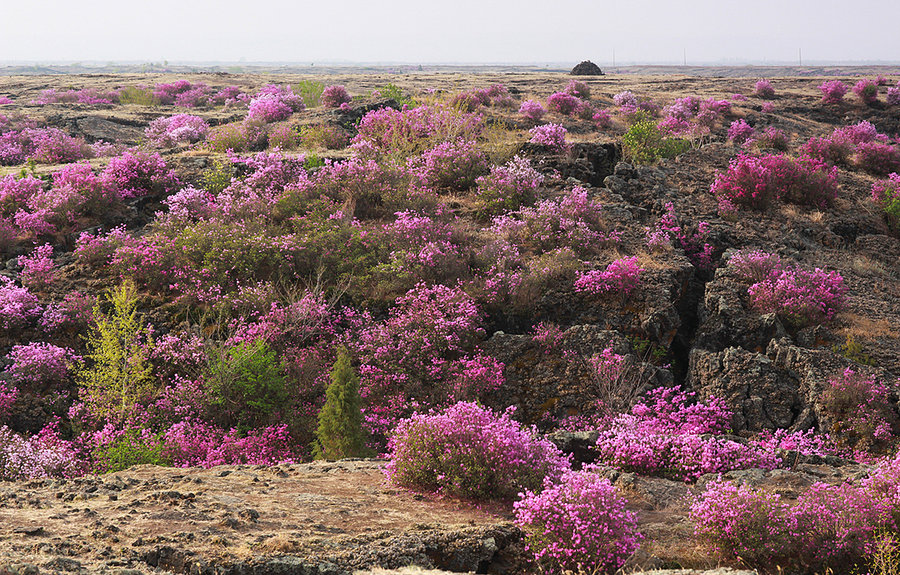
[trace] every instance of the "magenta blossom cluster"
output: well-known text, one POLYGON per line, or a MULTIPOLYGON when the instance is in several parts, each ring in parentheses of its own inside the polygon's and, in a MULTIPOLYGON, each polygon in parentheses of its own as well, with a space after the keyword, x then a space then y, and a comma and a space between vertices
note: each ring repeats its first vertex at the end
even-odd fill
POLYGON ((830 206, 838 194, 836 168, 830 168, 821 160, 805 157, 793 159, 785 155, 770 155, 754 156, 742 153, 731 161, 726 172, 717 174, 710 191, 721 201, 725 200, 732 205, 739 205, 757 209, 765 209, 774 198, 790 203, 823 207, 830 206))
POLYGON ((530 131, 531 137, 529 141, 532 143, 542 145, 554 151, 563 152, 570 148, 566 140, 567 129, 559 124, 549 123, 534 127, 530 131))
POLYGON ((536 122, 540 121, 542 119, 546 112, 543 106, 537 101, 529 99, 522 102, 522 103, 519 109, 519 113, 526 118, 536 122))
POLYGON ((495 84, 484 88, 479 88, 464 92, 458 94, 451 99, 450 104, 455 108, 468 112, 475 112, 480 106, 493 107, 515 108, 515 102, 505 86, 501 84, 495 84))
POLYGON ((0 427, 0 480, 14 481, 19 480, 38 479, 48 477, 76 477, 84 472, 84 467, 73 445, 59 436, 55 422, 47 425, 36 435, 26 438, 15 433, 6 426, 0 427))
POLYGON ((896 521, 900 507, 897 493, 900 486, 900 463, 894 459, 881 464, 864 479, 837 484, 815 483, 802 493, 793 505, 783 500, 775 493, 725 481, 712 481, 692 505, 691 514, 696 533, 723 559, 753 566, 778 565, 812 570, 825 568, 845 572, 874 554, 878 534, 886 532, 895 532, 898 528, 896 521))
POLYGON ((706 240, 710 232, 710 225, 706 222, 702 221, 697 224, 696 229, 681 225, 675 212, 673 203, 669 202, 665 204, 666 212, 659 220, 654 228, 645 227, 645 234, 647 245, 651 250, 662 249, 669 247, 678 247, 684 250, 685 254, 696 267, 707 270, 712 264, 712 259, 714 248, 706 240))
POLYGON ((115 91, 102 91, 95 88, 88 88, 77 90, 72 89, 62 92, 57 91, 55 88, 50 88, 41 91, 39 97, 31 101, 31 104, 42 105, 60 103, 77 103, 94 106, 116 104, 119 100, 119 94, 115 91))
POLYGON ((808 271, 782 259, 776 255, 760 251, 734 253, 727 265, 742 279, 751 284, 748 290, 751 306, 763 313, 776 313, 793 325, 800 326, 831 320, 837 311, 843 307, 847 289, 839 272, 827 272, 818 268, 808 271))
POLYGON ((390 459, 385 472, 392 483, 405 487, 478 500, 511 500, 525 490, 538 491, 546 478, 557 481, 570 466, 569 461, 551 442, 538 436, 537 429, 526 427, 512 419, 514 408, 509 408, 501 415, 474 403, 460 402, 439 413, 418 414, 399 423, 388 443, 390 459))
POLYGON ((878 85, 876 82, 869 79, 863 79, 856 83, 853 88, 853 91, 862 103, 868 106, 872 106, 877 102, 878 96, 878 85))
POLYGON ((891 394, 888 386, 873 376, 859 373, 848 367, 839 376, 829 379, 824 396, 824 404, 833 420, 833 428, 844 443, 858 450, 865 449, 876 451, 891 447, 896 441, 896 433, 900 428, 891 400, 891 394))
POLYGON ((0 382, 0 422, 3 422, 15 403, 18 397, 18 389, 14 386, 10 388, 4 383, 0 382))
POLYGON ((871 194, 871 199, 883 212, 887 217, 890 226, 896 230, 900 230, 900 174, 896 173, 891 173, 887 179, 877 181, 872 185, 871 194))
POLYGON ((220 465, 246 464, 251 465, 276 465, 282 463, 294 463, 294 457, 291 450, 291 439, 285 424, 252 430, 244 436, 233 429, 227 431, 200 421, 185 419, 171 426, 164 435, 167 452, 176 467, 198 467, 208 468, 220 465))
POLYGON ((423 141, 436 144, 442 141, 461 138, 467 140, 474 140, 484 128, 484 119, 480 114, 461 112, 450 107, 425 105, 414 108, 399 110, 384 108, 368 112, 359 123, 357 136, 353 138, 351 147, 363 156, 369 157, 401 151, 423 141))
POLYGON ((43 342, 37 342, 24 345, 14 345, 6 359, 11 362, 4 371, 20 386, 28 386, 32 388, 45 388, 59 385, 66 380, 73 364, 82 359, 70 349, 43 342))
POLYGON ((738 145, 744 144, 754 136, 755 132, 754 128, 747 123, 744 119, 738 119, 731 124, 728 130, 727 139, 738 145))
POLYGON ((637 515, 626 509, 627 502, 609 480, 590 470, 568 471, 557 481, 545 479, 542 491, 526 491, 514 505, 516 524, 526 531, 526 550, 532 553, 536 562, 544 573, 582 572, 587 573, 612 573, 619 569, 638 548, 641 536, 637 531, 637 515))
POLYGON ((38 289, 50 286, 55 281, 55 265, 52 257, 53 253, 53 246, 49 244, 45 244, 35 248, 30 256, 20 256, 18 262, 23 268, 20 276, 20 280, 24 286, 34 289, 38 289))
POLYGON ((832 104, 836 104, 841 102, 848 89, 846 85, 839 80, 830 80, 822 83, 818 88, 823 93, 822 101, 823 103, 832 104))
POLYGON ((477 189, 477 196, 485 205, 487 213, 497 213, 508 210, 513 210, 523 205, 531 204, 535 201, 537 188, 544 182, 544 177, 541 173, 534 169, 528 159, 520 156, 515 156, 505 164, 501 166, 493 165, 489 174, 476 179, 477 189))
POLYGON ((764 99, 770 99, 774 98, 775 94, 775 90, 770 81, 765 79, 761 79, 755 83, 754 88, 754 94, 758 97, 764 99))
POLYGON ((167 194, 177 190, 179 182, 174 170, 169 169, 160 155, 155 153, 151 154, 143 152, 126 152, 120 156, 112 158, 100 176, 106 184, 114 187, 122 198, 138 197, 153 194, 167 194))
POLYGON ((555 92, 548 97, 547 102, 547 106, 548 110, 567 116, 575 116, 585 114, 589 118, 592 113, 592 109, 589 103, 573 95, 563 92, 555 92))
POLYGON ((596 447, 602 460, 621 468, 648 474, 659 474, 687 481, 694 480, 704 474, 751 468, 775 469, 780 462, 774 453, 726 438, 710 435, 726 431, 732 414, 721 400, 712 397, 705 403, 689 403, 694 394, 684 392, 677 386, 673 388, 660 388, 649 392, 647 398, 634 406, 631 412, 615 416, 607 429, 601 430, 596 447))
POLYGON ((426 151, 419 157, 410 159, 409 164, 411 168, 419 170, 428 185, 436 189, 447 189, 457 191, 464 191, 474 186, 478 178, 488 173, 488 157, 479 149, 474 141, 461 139, 454 141, 445 141, 426 151))
POLYGON ((640 286, 640 274, 643 269, 639 266, 637 255, 616 260, 609 264, 604 271, 594 270, 579 273, 574 285, 575 291, 591 294, 616 293, 626 297, 640 286))
POLYGON ((25 128, 21 130, 11 130, 4 132, 0 136, 0 165, 14 165, 19 164, 29 159, 38 163, 55 164, 75 161, 93 156, 92 150, 83 138, 70 136, 62 130, 52 127, 44 128, 25 128))
POLYGON ((324 88, 321 97, 321 102, 324 107, 329 108, 339 108, 342 104, 351 102, 353 100, 343 85, 331 85, 324 88))
POLYGON ((204 140, 209 130, 209 126, 201 117, 185 114, 180 114, 172 116, 159 118, 151 122, 145 132, 145 136, 154 147, 172 147, 180 143, 192 143, 204 140))

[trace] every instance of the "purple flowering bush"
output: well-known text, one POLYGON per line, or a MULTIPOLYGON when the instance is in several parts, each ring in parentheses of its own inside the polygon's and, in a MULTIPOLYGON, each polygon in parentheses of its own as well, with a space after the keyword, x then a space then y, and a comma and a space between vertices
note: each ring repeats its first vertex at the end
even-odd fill
POLYGON ((774 98, 775 94, 775 90, 770 81, 765 79, 761 79, 755 83, 754 88, 754 94, 758 97, 764 99, 770 99, 774 98))
POLYGON ((628 296, 640 286, 640 274, 642 270, 638 263, 638 258, 633 256, 616 260, 609 264, 604 271, 594 270, 579 273, 574 285, 575 291, 591 294, 616 293, 621 294, 623 298, 628 296))
POLYGON ((128 198, 159 194, 167 194, 177 190, 179 182, 174 170, 169 169, 162 157, 157 153, 150 154, 143 152, 127 152, 111 160, 100 176, 104 183, 116 189, 122 198, 128 198))
POLYGON ((564 152, 569 149, 569 145, 566 141, 567 130, 562 125, 558 124, 549 123, 534 127, 530 131, 531 137, 529 141, 532 143, 545 146, 553 151, 560 152, 564 152))
POLYGON ((710 434, 721 434, 727 431, 732 414, 723 401, 711 397, 707 403, 691 403, 694 394, 684 392, 677 386, 673 388, 658 388, 648 393, 646 398, 635 405, 630 412, 617 415, 605 430, 601 428, 596 450, 602 460, 620 468, 646 474, 657 474, 687 481, 694 480, 704 474, 751 468, 775 469, 781 461, 770 451, 710 434))
POLYGON ((322 105, 327 108, 339 108, 342 104, 351 102, 353 100, 343 85, 331 85, 324 88, 320 100, 322 105))
POLYGON ((159 118, 151 122, 144 134, 154 147, 172 147, 180 143, 192 143, 204 140, 209 130, 209 126, 202 118, 186 114, 180 114, 173 116, 159 118))
POLYGON ((848 89, 846 85, 839 80, 830 80, 822 83, 818 88, 823 93, 822 101, 823 103, 832 104, 836 104, 841 102, 848 89))
POLYGON ((475 185, 477 179, 488 173, 488 160, 486 155, 480 150, 473 141, 458 140, 444 142, 431 149, 424 152, 419 158, 410 159, 409 165, 414 169, 418 169, 422 174, 426 183, 433 188, 457 191, 465 191, 475 185))
POLYGON ((576 96, 563 92, 555 92, 548 97, 547 102, 547 107, 549 111, 558 113, 565 116, 571 116, 578 115, 587 104, 576 96))
POLYGON ((44 478, 49 477, 75 477, 84 473, 84 465, 72 443, 62 439, 59 435, 56 423, 50 423, 36 435, 26 438, 15 433, 6 426, 0 427, 0 480, 12 481, 44 478))
POLYGON ((747 123, 744 119, 738 119, 731 124, 728 130, 727 139, 738 145, 744 144, 754 136, 755 132, 754 128, 747 123))
POLYGON ((486 215, 502 213, 504 211, 516 209, 524 205, 530 205, 535 201, 537 188, 545 181, 543 175, 534 169, 527 158, 516 156, 502 166, 492 166, 489 174, 476 179, 477 188, 476 197, 480 205, 481 212, 486 215))
POLYGON ((4 371, 21 387, 27 387, 33 389, 44 389, 57 386, 66 381, 74 363, 80 361, 81 357, 77 355, 70 349, 43 342, 37 342, 24 345, 14 345, 7 358, 10 363, 4 371))
POLYGON ((868 79, 863 79, 856 83, 853 88, 853 91, 862 103, 868 106, 871 106, 877 102, 878 96, 878 83, 868 79))
POLYGON ((517 524, 526 531, 526 550, 533 553, 535 561, 545 573, 579 572, 590 573, 611 573, 619 569, 638 547, 641 537, 637 530, 637 515, 626 509, 626 501, 608 479, 589 470, 581 471, 568 471, 556 481, 550 478, 544 480, 543 490, 526 490, 514 505, 517 524))
POLYGON ((550 441, 538 437, 536 429, 526 427, 512 419, 513 407, 500 414, 472 403, 460 402, 439 413, 418 414, 400 422, 388 442, 389 462, 385 473, 394 485, 475 500, 512 500, 525 490, 539 491, 546 477, 556 481, 570 468, 569 461, 550 441))
POLYGON ((518 112, 524 117, 535 122, 539 122, 543 117, 546 111, 540 103, 534 100, 529 99, 522 102, 518 112))
POLYGON ((754 156, 742 153, 731 161, 726 172, 717 174, 710 191, 721 201, 726 200, 733 205, 743 206, 755 209, 765 209, 773 199, 778 199, 790 203, 823 207, 830 205, 837 196, 837 168, 830 168, 820 160, 804 157, 796 160, 784 155, 772 155, 754 156))
POLYGON ((826 411, 832 419, 832 428, 833 436, 839 439, 842 444, 853 449, 874 452, 884 452, 894 446, 900 426, 900 420, 891 402, 889 387, 871 375, 867 376, 848 368, 840 376, 829 379, 823 398, 826 411))
POLYGON ((835 271, 829 272, 816 268, 811 272, 783 260, 776 255, 758 251, 738 253, 731 257, 728 264, 740 278, 751 284, 748 293, 751 307, 763 313, 775 313, 794 327, 801 327, 814 323, 828 322, 843 307, 847 290, 841 275, 835 271))

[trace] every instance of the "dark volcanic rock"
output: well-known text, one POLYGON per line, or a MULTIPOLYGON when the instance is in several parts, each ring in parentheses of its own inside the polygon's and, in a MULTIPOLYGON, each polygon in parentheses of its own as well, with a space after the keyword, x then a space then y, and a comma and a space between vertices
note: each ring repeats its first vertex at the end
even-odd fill
POLYGON ((799 392, 799 382, 786 371, 778 369, 768 356, 731 346, 722 352, 713 352, 695 348, 690 355, 689 386, 700 393, 702 397, 714 396, 724 400, 733 412, 731 426, 735 431, 787 428, 794 424, 802 408, 799 392))
POLYGON ((591 76, 604 75, 600 67, 588 60, 589 61, 583 61, 574 67, 570 73, 571 75, 582 76, 591 76))
POLYGON ((76 123, 79 130, 86 138, 93 141, 102 140, 113 143, 121 143, 130 145, 139 143, 143 135, 143 131, 138 128, 120 123, 92 116, 78 119, 76 123))

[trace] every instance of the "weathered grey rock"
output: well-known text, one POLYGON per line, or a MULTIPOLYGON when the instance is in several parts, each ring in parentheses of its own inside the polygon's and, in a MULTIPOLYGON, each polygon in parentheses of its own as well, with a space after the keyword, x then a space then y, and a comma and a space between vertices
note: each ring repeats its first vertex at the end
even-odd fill
POLYGON ((804 406, 800 399, 799 382, 784 370, 778 369, 768 356, 735 347, 730 347, 721 352, 714 352, 701 349, 693 349, 689 357, 688 386, 699 393, 702 398, 715 397, 722 399, 733 412, 731 426, 735 431, 786 428, 793 426, 804 406))
POLYGON ((81 118, 76 121, 77 128, 88 140, 103 140, 111 143, 136 144, 143 138, 143 131, 138 127, 127 125, 93 116, 81 118))

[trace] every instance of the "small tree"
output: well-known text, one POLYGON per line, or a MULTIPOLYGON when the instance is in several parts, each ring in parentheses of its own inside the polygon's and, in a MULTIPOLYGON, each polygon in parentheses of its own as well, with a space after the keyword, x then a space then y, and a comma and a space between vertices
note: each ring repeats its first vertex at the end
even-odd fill
POLYGON ((152 368, 147 358, 153 344, 143 322, 143 316, 137 313, 137 292, 134 283, 128 280, 107 294, 106 299, 113 306, 109 313, 102 313, 99 301, 95 306, 93 313, 96 323, 87 336, 88 360, 77 369, 76 377, 83 399, 91 405, 96 415, 107 418, 115 416, 123 418, 136 402, 153 392, 152 368))
POLYGON ((326 401, 318 416, 318 426, 313 446, 313 454, 316 459, 336 459, 365 456, 369 454, 362 427, 361 398, 359 392, 359 378, 352 367, 346 349, 341 349, 330 375, 331 381, 326 392, 326 401))

